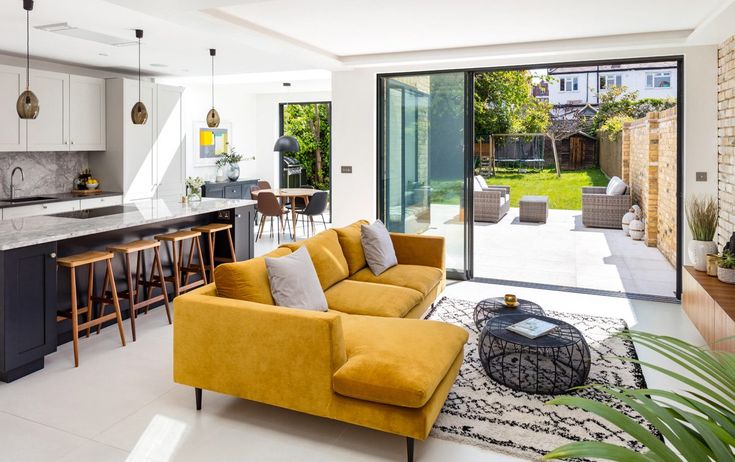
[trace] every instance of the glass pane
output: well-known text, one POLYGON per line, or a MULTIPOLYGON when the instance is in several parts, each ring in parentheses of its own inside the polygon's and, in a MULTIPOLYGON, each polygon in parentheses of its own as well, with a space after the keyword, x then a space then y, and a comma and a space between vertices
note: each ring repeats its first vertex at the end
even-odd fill
POLYGON ((464 140, 465 102, 465 73, 442 73, 438 74, 394 77, 384 79, 382 138, 381 209, 384 219, 390 231, 444 236, 446 240, 448 270, 465 271, 465 257, 464 190, 465 174, 465 144, 464 140))

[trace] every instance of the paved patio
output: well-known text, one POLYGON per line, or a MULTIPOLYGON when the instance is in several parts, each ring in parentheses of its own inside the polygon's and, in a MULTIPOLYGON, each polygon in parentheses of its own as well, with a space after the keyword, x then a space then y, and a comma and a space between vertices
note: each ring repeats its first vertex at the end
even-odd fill
POLYGON ((673 296, 675 289, 676 273, 674 268, 655 247, 648 247, 640 241, 633 241, 620 230, 585 228, 581 222, 581 211, 567 210, 550 210, 547 224, 521 223, 518 218, 518 208, 511 208, 510 212, 498 223, 476 223, 474 229, 475 238, 474 257, 476 277, 511 280, 585 288, 664 296, 673 296))

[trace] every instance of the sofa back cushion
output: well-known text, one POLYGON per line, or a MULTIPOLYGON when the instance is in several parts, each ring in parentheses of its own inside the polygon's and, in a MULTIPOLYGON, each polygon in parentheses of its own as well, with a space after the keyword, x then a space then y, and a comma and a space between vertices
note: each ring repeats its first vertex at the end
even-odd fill
POLYGON ((323 291, 345 279, 349 276, 349 272, 348 265, 339 242, 338 236, 336 231, 332 229, 328 229, 306 240, 298 242, 283 244, 280 248, 287 248, 294 252, 303 245, 307 247, 323 291))
POLYGON ((365 267, 367 264, 361 241, 361 226, 369 224, 367 220, 360 220, 348 226, 340 228, 334 228, 338 236, 339 242, 348 265, 349 275, 351 276, 365 267))
POLYGON ((249 301, 271 305, 275 304, 271 291, 264 257, 282 257, 291 253, 290 249, 281 247, 263 256, 240 262, 221 264, 215 268, 215 278, 218 296, 249 301))
POLYGON ((606 195, 624 195, 627 189, 627 184, 618 177, 614 176, 610 179, 606 189, 606 195))

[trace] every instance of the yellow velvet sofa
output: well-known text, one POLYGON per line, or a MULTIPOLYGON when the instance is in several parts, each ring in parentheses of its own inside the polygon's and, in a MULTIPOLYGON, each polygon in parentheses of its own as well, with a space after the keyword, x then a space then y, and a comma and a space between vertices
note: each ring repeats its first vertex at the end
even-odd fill
POLYGON ((196 388, 197 409, 201 409, 202 389, 209 390, 405 436, 409 461, 413 459, 413 440, 427 438, 462 364, 468 334, 464 329, 445 323, 419 319, 443 289, 445 282, 443 238, 412 235, 391 234, 399 264, 376 277, 367 269, 359 237, 361 221, 345 228, 327 230, 307 240, 281 246, 267 256, 276 257, 287 255, 302 245, 307 246, 329 305, 329 311, 323 312, 275 306, 270 291, 264 257, 220 265, 215 271, 215 282, 174 299, 174 381, 196 388))

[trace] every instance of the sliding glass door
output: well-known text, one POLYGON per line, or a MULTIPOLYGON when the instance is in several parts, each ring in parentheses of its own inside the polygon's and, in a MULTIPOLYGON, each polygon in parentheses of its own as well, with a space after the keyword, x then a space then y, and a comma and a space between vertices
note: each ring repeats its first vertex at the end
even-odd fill
POLYGON ((469 248, 471 228, 468 224, 469 215, 464 208, 471 177, 471 155, 468 151, 467 137, 472 115, 468 87, 472 85, 468 74, 461 72, 448 72, 380 77, 380 84, 379 213, 390 231, 444 236, 446 240, 446 268, 452 277, 467 278, 470 266, 469 248))

